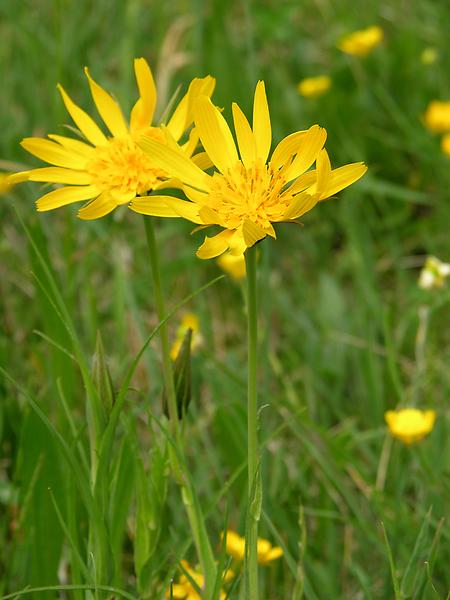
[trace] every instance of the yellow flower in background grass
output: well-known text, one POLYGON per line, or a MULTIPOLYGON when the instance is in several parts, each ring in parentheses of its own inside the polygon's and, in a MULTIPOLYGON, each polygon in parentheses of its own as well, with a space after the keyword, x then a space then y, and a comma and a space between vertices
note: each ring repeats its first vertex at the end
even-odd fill
POLYGON ((429 130, 435 133, 444 133, 450 130, 450 101, 444 101, 434 100, 430 102, 424 115, 424 121, 429 130))
POLYGON ((297 87, 299 94, 307 98, 315 98, 321 96, 329 90, 331 86, 331 78, 326 75, 313 77, 302 79, 298 84, 297 87))
MULTIPOLYGON (((202 596, 198 592, 186 574, 183 573, 179 578, 178 583, 174 583, 166 592, 165 597, 184 600, 202 600, 202 596)), ((203 574, 193 569, 188 562, 183 560, 181 564, 190 577, 196 584, 200 590, 203 590, 205 581, 203 574)), ((223 580, 225 583, 235 576, 231 571, 227 571, 224 575, 223 580)), ((224 600, 227 596, 222 590, 220 593, 220 600, 224 600)))
MULTIPOLYGON (((262 538, 258 538, 257 546, 258 562, 262 565, 266 565, 279 558, 283 555, 283 551, 281 547, 272 545, 268 540, 262 538)), ((226 537, 226 549, 227 553, 237 560, 243 561, 245 557, 245 539, 232 530, 228 530, 226 537)))
POLYGON ((442 137, 441 144, 441 149, 444 154, 450 158, 450 132, 442 137))
MULTIPOLYGON (((38 211, 47 211, 77 202, 91 200, 79 210, 78 216, 83 219, 95 219, 105 216, 120 205, 127 204, 135 197, 161 188, 165 174, 136 143, 142 134, 166 144, 166 135, 161 127, 152 126, 157 98, 157 92, 150 67, 143 57, 134 60, 135 73, 140 96, 131 111, 129 124, 125 119, 119 105, 114 98, 94 81, 86 67, 85 72, 96 108, 111 135, 106 135, 89 115, 76 105, 62 87, 58 85, 65 106, 84 139, 80 140, 58 135, 48 134, 49 139, 27 138, 22 141, 22 145, 28 152, 53 166, 28 171, 28 178, 32 181, 65 184, 67 186, 48 192, 36 202, 38 211)), ((214 89, 214 78, 193 79, 186 95, 181 100, 166 126, 172 140, 178 141, 192 123, 192 108, 195 97, 200 94, 209 96, 214 89)), ((197 145, 198 139, 194 131, 183 147, 186 156, 191 156, 197 145)), ((156 214, 161 206, 161 200, 157 195, 153 200, 156 214)))
POLYGON ((422 289, 431 289, 442 288, 445 282, 445 279, 450 276, 450 264, 442 262, 437 258, 433 256, 429 256, 426 261, 420 273, 418 284, 422 289))
POLYGON ((244 255, 235 256, 228 252, 221 255, 217 260, 217 262, 223 271, 224 271, 236 280, 240 280, 246 277, 246 268, 245 259, 244 255))
MULTIPOLYGON (((290 135, 279 143, 268 161, 272 140, 271 124, 264 84, 261 80, 257 85, 254 98, 252 127, 236 103, 232 107, 238 147, 222 114, 207 97, 199 97, 194 108, 194 122, 204 149, 218 170, 211 176, 197 166, 176 145, 166 146, 149 137, 143 136, 140 145, 156 164, 170 176, 184 183, 184 191, 190 201, 164 199, 168 208, 172 208, 174 213, 203 227, 217 225, 224 229, 213 237, 207 237, 197 252, 198 257, 204 259, 214 258, 229 250, 234 255, 239 255, 267 235, 276 238, 274 223, 295 221, 309 211, 320 201, 330 197, 359 179, 368 169, 363 163, 354 163, 332 170, 327 152, 323 148, 326 138, 326 131, 317 125, 290 135), (308 171, 315 161, 317 170, 308 171)), ((130 206, 132 210, 150 215, 154 214, 151 204, 135 199, 130 206)))
POLYGON ((372 26, 365 29, 356 31, 343 37, 337 45, 338 49, 347 54, 362 57, 367 55, 382 42, 384 35, 383 30, 378 26, 372 26))
POLYGON ((432 431, 436 417, 435 411, 431 410, 427 410, 423 411, 415 408, 407 408, 394 411, 387 411, 385 414, 385 419, 392 436, 399 439, 404 443, 408 445, 421 440, 432 431))
POLYGON ((203 340, 199 328, 199 321, 197 316, 192 313, 185 313, 177 330, 176 335, 176 339, 171 349, 171 356, 172 360, 175 360, 180 349, 188 329, 192 330, 191 350, 194 351, 200 346, 203 340))

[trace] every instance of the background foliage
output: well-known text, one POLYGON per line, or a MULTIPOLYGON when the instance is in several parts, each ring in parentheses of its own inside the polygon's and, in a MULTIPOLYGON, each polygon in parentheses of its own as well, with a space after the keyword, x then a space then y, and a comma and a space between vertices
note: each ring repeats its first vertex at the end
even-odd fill
MULTIPOLYGON (((304 581, 304 598, 391 599, 394 590, 382 522, 392 551, 398 598, 444 599, 448 589, 449 529, 441 525, 450 501, 448 422, 450 335, 448 324, 449 290, 431 294, 417 289, 418 270, 428 253, 450 261, 448 226, 450 220, 449 159, 440 153, 439 140, 425 129, 421 118, 430 99, 450 99, 449 54, 450 8, 446 2, 427 0, 374 2, 315 0, 254 3, 235 0, 153 2, 138 0, 117 3, 82 0, 0 2, 0 131, 0 153, 4 170, 27 165, 29 159, 17 144, 23 136, 62 132, 68 119, 55 86, 59 80, 81 105, 93 109, 82 67, 87 64, 98 81, 116 95, 126 110, 135 97, 132 57, 145 56, 157 73, 162 92, 160 112, 180 84, 209 73, 218 78, 215 99, 229 117, 233 99, 249 114, 255 81, 265 79, 276 139, 317 122, 328 129, 328 146, 335 165, 365 159, 370 169, 364 180, 306 216, 303 228, 280 226, 277 244, 268 239, 260 246, 261 360, 267 369, 261 382, 265 499, 262 535, 284 546, 286 557, 264 571, 265 598, 285 600, 304 581), (432 435, 417 447, 405 447, 386 436, 383 413, 400 403, 435 409, 439 415, 432 435), (346 57, 335 46, 341 34, 373 24, 383 27, 386 41, 365 59, 346 57), (313 101, 299 97, 295 87, 300 78, 320 73, 333 77, 331 92, 313 101), (420 306, 430 306, 425 346, 417 345, 420 306), (425 66, 419 58, 426 47, 436 48, 438 60, 425 66)), ((90 514, 82 500, 75 475, 55 437, 26 398, 28 393, 74 452, 86 443, 85 392, 79 364, 57 347, 72 348, 68 329, 57 315, 48 282, 54 276, 89 363, 100 331, 115 391, 121 386, 128 366, 157 321, 152 303, 142 221, 125 209, 97 222, 79 222, 72 208, 37 215, 32 203, 38 196, 38 183, 12 190, 0 203, 0 364, 23 388, 21 392, 5 374, 0 381, 0 592, 65 583, 92 583, 93 564, 84 564, 90 514)), ((158 345, 151 343, 133 378, 115 440, 106 491, 111 559, 110 584, 150 598, 158 597, 183 554, 194 563, 188 528, 178 493, 166 479, 160 431, 150 415, 160 417, 161 385, 158 345)), ((243 468, 245 457, 245 318, 240 287, 227 277, 194 298, 186 307, 199 315, 204 343, 194 358, 194 397, 185 428, 190 463, 213 543, 218 545, 226 511, 230 525, 244 533, 243 468)), ((166 291, 171 306, 220 273, 215 262, 201 263, 194 256, 200 234, 189 237, 189 223, 157 223, 166 291)), ((59 598, 58 592, 34 592, 33 598, 59 598)), ((83 598, 76 590, 63 597, 83 598)), ((170 322, 175 333, 179 313, 170 322)))

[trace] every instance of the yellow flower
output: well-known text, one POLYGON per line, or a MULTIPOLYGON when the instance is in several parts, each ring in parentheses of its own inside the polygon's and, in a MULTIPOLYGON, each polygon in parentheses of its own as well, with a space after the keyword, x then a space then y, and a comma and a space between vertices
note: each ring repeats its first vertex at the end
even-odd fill
POLYGON ((448 133, 442 137, 441 144, 441 149, 443 153, 450 157, 450 133, 448 133))
POLYGON ((325 93, 330 89, 331 85, 331 78, 327 76, 317 76, 315 77, 305 78, 299 82, 297 87, 299 94, 305 97, 310 98, 315 98, 325 93))
POLYGON ((450 101, 441 101, 435 100, 430 102, 424 115, 424 120, 427 127, 434 133, 444 133, 450 130, 450 101))
POLYGON ((442 262, 437 258, 433 256, 429 256, 426 261, 420 273, 418 284, 422 289, 431 289, 442 288, 445 282, 445 279, 450 276, 450 264, 442 262))
POLYGON ((217 260, 217 262, 222 269, 224 271, 230 275, 236 280, 240 280, 246 277, 246 267, 244 255, 233 256, 232 254, 228 252, 221 255, 217 260))
POLYGON ((392 436, 398 438, 404 443, 408 445, 421 440, 432 431, 436 417, 435 411, 431 410, 424 411, 414 408, 406 408, 396 411, 387 411, 385 414, 385 419, 392 436))
MULTIPOLYGON (((27 138, 22 141, 22 145, 28 152, 54 166, 28 171, 29 180, 33 181, 66 184, 66 186, 49 192, 40 198, 36 203, 38 211, 47 211, 80 201, 92 200, 79 210, 78 216, 83 219, 96 219, 104 216, 120 205, 126 204, 138 195, 145 195, 148 191, 164 187, 161 182, 165 175, 139 147, 136 142, 143 133, 166 144, 166 136, 163 129, 152 125, 157 98, 156 88, 149 65, 143 57, 134 60, 135 73, 140 96, 131 111, 129 124, 125 119, 120 107, 113 97, 94 81, 86 68, 85 72, 96 108, 111 135, 105 135, 92 118, 73 102, 62 86, 58 85, 65 107, 83 136, 84 141, 58 135, 48 134, 49 139, 27 138)), ((192 103, 197 94, 210 96, 214 87, 214 78, 193 79, 186 95, 182 99, 167 124, 167 130, 177 142, 192 122, 192 103)), ((187 155, 192 155, 199 140, 194 131, 183 148, 187 155)), ((161 216, 165 216, 165 206, 161 204, 161 196, 152 197, 155 213, 162 209, 161 216)))
MULTIPOLYGON (((166 598, 170 598, 186 600, 202 600, 202 596, 197 591, 188 577, 183 573, 179 578, 179 582, 172 585, 172 587, 167 590, 165 594, 166 598)), ((184 569, 189 575, 191 579, 195 582, 200 589, 203 589, 205 581, 203 574, 193 569, 188 562, 183 560, 181 563, 184 569)), ((231 571, 227 571, 224 576, 224 582, 229 581, 234 575, 231 571)), ((226 595, 222 590, 220 593, 220 600, 225 600, 226 595)))
MULTIPOLYGON (((283 552, 282 548, 278 546, 272 546, 268 540, 262 538, 258 538, 257 546, 258 562, 263 565, 266 565, 282 556, 283 552)), ((243 561, 245 557, 245 539, 232 530, 227 530, 226 543, 226 547, 227 553, 237 560, 243 561)))
MULTIPOLYGON (((229 250, 234 255, 242 255, 245 250, 266 236, 277 237, 272 223, 294 221, 309 211, 321 200, 328 198, 357 180, 366 172, 367 168, 363 163, 350 164, 332 171, 327 152, 323 149, 327 132, 316 124, 307 130, 294 133, 280 142, 267 163, 272 141, 271 125, 264 84, 261 80, 255 90, 252 128, 238 105, 233 103, 233 116, 240 157, 231 132, 222 114, 207 97, 198 98, 194 111, 194 122, 205 151, 218 170, 211 176, 198 167, 175 146, 164 146, 156 140, 143 136, 140 146, 166 174, 185 183, 184 190, 190 201, 166 198, 167 209, 172 208, 174 213, 202 226, 218 225, 224 229, 213 237, 206 237, 196 256, 203 259, 214 258, 229 250), (308 171, 315 161, 318 170, 308 171)), ((137 199, 129 205, 133 211, 153 215, 152 206, 137 199)))
POLYGON ((435 63, 437 60, 439 56, 438 52, 437 52, 436 48, 430 47, 426 47, 422 52, 420 57, 422 64, 426 65, 430 65, 435 63))
POLYGON ((384 35, 383 30, 378 26, 372 26, 362 30, 358 30, 343 37, 340 41, 337 46, 340 50, 347 54, 362 57, 367 55, 377 46, 382 42, 384 35))
POLYGON ((197 316, 192 313, 185 313, 177 330, 176 339, 171 349, 171 356, 172 360, 175 360, 183 342, 186 333, 188 329, 192 330, 191 350, 194 351, 202 344, 202 337, 199 331, 199 321, 197 316))

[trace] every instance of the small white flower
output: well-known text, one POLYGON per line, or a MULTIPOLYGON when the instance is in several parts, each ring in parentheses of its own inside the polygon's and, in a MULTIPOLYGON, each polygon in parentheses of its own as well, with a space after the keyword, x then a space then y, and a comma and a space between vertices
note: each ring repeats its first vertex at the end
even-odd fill
POLYGON ((418 284, 422 289, 430 289, 443 287, 445 280, 450 274, 450 263, 445 263, 433 256, 429 256, 426 261, 420 273, 418 284))

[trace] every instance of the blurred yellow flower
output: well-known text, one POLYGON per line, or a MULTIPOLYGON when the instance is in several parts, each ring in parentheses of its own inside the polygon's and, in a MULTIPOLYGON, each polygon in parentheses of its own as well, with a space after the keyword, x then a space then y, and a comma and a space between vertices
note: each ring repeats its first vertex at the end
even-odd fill
POLYGON ((450 276, 450 264, 442 262, 437 258, 433 256, 429 256, 426 261, 420 273, 418 284, 422 289, 431 289, 442 288, 445 282, 445 279, 450 276))
POLYGON ((224 271, 236 280, 240 280, 246 277, 246 268, 245 259, 244 255, 233 256, 230 252, 228 252, 221 255, 217 260, 217 262, 222 269, 224 271))
MULTIPOLYGON (((282 556, 283 552, 282 548, 278 546, 272 546, 268 540, 262 538, 258 538, 257 546, 258 562, 263 565, 266 565, 282 556)), ((232 530, 227 530, 226 541, 226 552, 239 561, 243 561, 245 557, 245 539, 232 530)))
POLYGON ((176 335, 176 339, 171 348, 171 356, 172 360, 175 360, 183 342, 186 333, 188 329, 192 330, 191 350, 194 351, 200 346, 203 340, 200 332, 199 331, 199 321, 197 316, 193 313, 185 313, 177 330, 176 335))
POLYGON ((378 26, 372 26, 362 30, 358 30, 343 37, 337 45, 338 49, 347 54, 362 57, 367 55, 377 46, 381 43, 384 37, 383 30, 378 26))
POLYGON ((322 75, 324 76, 319 76, 307 78, 304 79, 299 82, 297 87, 299 94, 305 97, 310 98, 315 98, 326 93, 330 89, 331 85, 331 78, 328 76, 322 75))
MULTIPOLYGON (((202 600, 202 596, 197 591, 188 577, 183 573, 179 578, 178 583, 173 584, 166 592, 165 597, 184 600, 202 600)), ((183 560, 181 563, 184 569, 189 575, 190 578, 197 584, 198 588, 203 589, 205 581, 203 574, 193 569, 188 562, 183 560)), ((232 571, 227 571, 224 576, 223 581, 226 582, 235 576, 232 571)), ((222 590, 220 593, 220 600, 224 600, 227 596, 222 590)))
POLYGON ((426 65, 430 65, 435 63, 437 61, 438 57, 439 56, 437 51, 436 48, 430 47, 426 47, 422 52, 420 57, 422 64, 426 65))
MULTIPOLYGON (((142 134, 158 140, 163 144, 167 142, 164 128, 152 126, 157 98, 157 92, 150 67, 143 57, 134 60, 135 73, 140 96, 131 111, 129 124, 125 119, 120 107, 113 97, 94 81, 86 67, 85 72, 95 105, 111 136, 105 135, 92 118, 73 102, 62 86, 58 85, 65 107, 83 136, 85 141, 58 135, 48 134, 49 139, 37 138, 25 138, 21 144, 28 152, 53 166, 28 171, 28 178, 32 181, 65 184, 67 186, 50 191, 36 202, 38 211, 47 211, 80 201, 91 200, 77 212, 81 219, 95 219, 105 216, 120 205, 126 204, 135 197, 165 186, 161 182, 166 174, 152 162, 151 156, 144 154, 136 142, 142 134)), ((166 126, 171 138, 178 141, 192 122, 192 104, 196 95, 208 96, 212 93, 215 83, 214 78, 193 79, 186 95, 182 98, 166 126)), ((198 138, 193 131, 182 150, 190 157, 197 147, 198 138)), ((152 196, 151 200, 154 204, 154 215, 160 211, 160 216, 168 216, 165 205, 160 203, 162 196, 152 196)))
POLYGON ((434 100, 430 102, 424 115, 424 120, 427 127, 434 133, 444 133, 450 130, 450 101, 444 101, 434 100))
POLYGON ((450 133, 446 133, 443 137, 441 141, 441 149, 443 153, 450 157, 450 133))
POLYGON ((436 417, 435 411, 431 410, 424 411, 414 408, 406 408, 395 411, 387 411, 385 414, 385 419, 392 436, 398 438, 404 443, 408 445, 421 440, 432 431, 436 417))
MULTIPOLYGON (((350 164, 332 171, 328 155, 325 149, 326 131, 317 125, 290 135, 279 143, 268 162, 272 139, 271 124, 264 83, 259 81, 255 91, 252 128, 238 105, 233 103, 233 117, 240 156, 231 132, 222 114, 207 97, 199 97, 194 108, 195 125, 206 153, 217 168, 213 175, 209 175, 193 163, 175 144, 164 146, 159 141, 143 136, 140 145, 156 164, 170 176, 184 183, 184 191, 190 201, 164 199, 167 205, 180 216, 202 226, 218 225, 224 229, 213 237, 207 237, 197 252, 198 257, 204 259, 214 258, 229 250, 234 255, 239 255, 268 235, 276 239, 273 223, 295 221, 313 208, 319 201, 327 199, 359 179, 368 169, 363 163, 350 164), (318 170, 308 171, 315 161, 318 170)), ((154 214, 151 205, 145 205, 137 198, 130 205, 130 209, 149 215, 154 214)))

